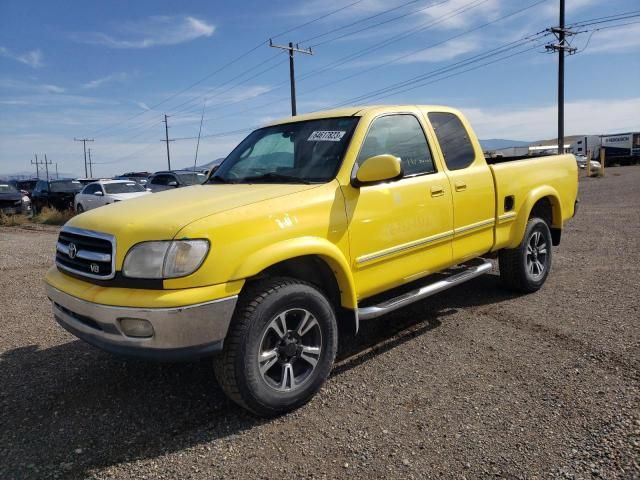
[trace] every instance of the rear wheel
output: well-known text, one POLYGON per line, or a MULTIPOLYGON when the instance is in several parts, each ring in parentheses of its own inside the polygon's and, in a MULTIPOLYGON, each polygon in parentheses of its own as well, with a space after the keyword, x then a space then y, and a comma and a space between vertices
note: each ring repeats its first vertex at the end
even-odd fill
POLYGON ((337 328, 334 310, 325 296, 315 286, 293 279, 281 278, 265 279, 248 288, 241 297, 225 342, 223 353, 214 360, 216 377, 227 395, 241 406, 260 416, 273 416, 290 411, 306 403, 320 388, 330 373, 337 350, 337 328))
POLYGON ((84 212, 85 210, 81 203, 76 206, 76 212, 79 214, 84 212))
POLYGON ((551 233, 548 225, 543 219, 534 217, 529 220, 522 241, 518 247, 514 249, 502 250, 499 255, 499 266, 502 283, 509 289, 526 293, 537 291, 543 285, 547 278, 551 267, 552 253, 551 249, 552 243, 551 233))

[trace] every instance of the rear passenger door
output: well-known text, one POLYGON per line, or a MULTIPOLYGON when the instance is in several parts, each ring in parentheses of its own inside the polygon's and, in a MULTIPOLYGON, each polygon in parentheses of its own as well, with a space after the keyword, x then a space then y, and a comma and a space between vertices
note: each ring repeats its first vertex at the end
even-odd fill
POLYGON ((455 113, 447 112, 429 112, 427 116, 433 128, 442 155, 452 191, 454 219, 453 258, 455 262, 465 261, 483 254, 493 247, 495 218, 495 192, 492 174, 479 146, 474 146, 468 128, 455 113))
POLYGON ((361 165, 367 158, 383 154, 389 154, 400 158, 404 173, 403 178, 392 182, 360 187, 354 195, 348 194, 346 205, 349 222, 350 247, 358 297, 363 298, 431 273, 451 263, 452 256, 451 247, 452 225, 451 195, 445 173, 437 170, 423 127, 417 115, 410 113, 398 113, 378 117, 372 120, 357 157, 356 164, 361 165))

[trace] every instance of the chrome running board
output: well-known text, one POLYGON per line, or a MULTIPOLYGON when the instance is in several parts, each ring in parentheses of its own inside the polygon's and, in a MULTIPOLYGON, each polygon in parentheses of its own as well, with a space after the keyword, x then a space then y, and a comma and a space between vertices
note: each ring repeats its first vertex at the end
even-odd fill
POLYGON ((412 303, 448 289, 484 274, 491 270, 492 265, 489 261, 482 259, 480 264, 472 266, 461 272, 454 274, 447 278, 432 283, 372 306, 358 308, 358 314, 359 320, 364 320, 373 319, 408 305, 412 303))

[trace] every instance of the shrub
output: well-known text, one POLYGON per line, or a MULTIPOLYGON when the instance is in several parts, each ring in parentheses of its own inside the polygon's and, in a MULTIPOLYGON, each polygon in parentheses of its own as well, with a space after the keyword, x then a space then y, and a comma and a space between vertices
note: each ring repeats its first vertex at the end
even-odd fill
POLYGON ((0 226, 18 226, 23 224, 27 222, 28 220, 26 216, 21 214, 8 215, 0 212, 0 226))
POLYGON ((62 225, 75 215, 72 210, 68 210, 60 211, 54 208, 44 207, 38 214, 33 217, 33 222, 36 223, 51 225, 62 225))

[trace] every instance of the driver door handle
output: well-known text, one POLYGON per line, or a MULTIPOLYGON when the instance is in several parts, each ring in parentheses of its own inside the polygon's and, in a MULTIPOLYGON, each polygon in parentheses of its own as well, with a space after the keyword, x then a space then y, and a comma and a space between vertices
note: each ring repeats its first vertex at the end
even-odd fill
POLYGON ((459 182, 455 182, 455 190, 458 192, 465 191, 467 188, 467 184, 461 181, 457 181, 459 182))

